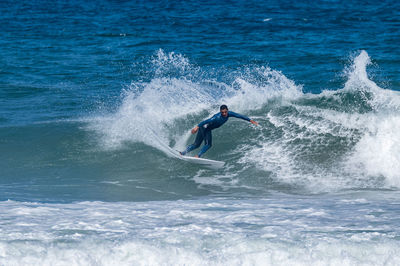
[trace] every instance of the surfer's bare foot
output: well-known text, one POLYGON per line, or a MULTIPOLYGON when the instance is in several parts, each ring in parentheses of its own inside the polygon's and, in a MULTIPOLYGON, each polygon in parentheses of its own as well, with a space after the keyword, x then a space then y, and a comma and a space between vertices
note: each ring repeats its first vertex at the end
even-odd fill
POLYGON ((193 156, 196 158, 199 158, 199 156, 197 155, 193 156))

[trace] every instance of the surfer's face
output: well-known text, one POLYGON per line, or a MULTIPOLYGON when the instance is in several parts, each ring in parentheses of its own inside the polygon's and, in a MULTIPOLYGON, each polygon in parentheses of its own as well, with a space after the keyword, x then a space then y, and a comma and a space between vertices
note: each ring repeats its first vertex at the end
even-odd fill
POLYGON ((225 117, 229 116, 228 115, 228 110, 226 109, 224 109, 220 111, 222 116, 225 117))

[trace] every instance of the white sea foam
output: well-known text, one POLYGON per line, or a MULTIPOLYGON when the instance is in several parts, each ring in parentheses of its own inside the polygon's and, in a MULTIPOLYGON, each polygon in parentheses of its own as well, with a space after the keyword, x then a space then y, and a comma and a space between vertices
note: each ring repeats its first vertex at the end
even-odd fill
MULTIPOLYGON (((360 114, 360 113, 342 114, 335 112, 325 112, 324 118, 339 124, 343 128, 353 129, 358 131, 361 135, 359 140, 349 154, 345 159, 346 171, 349 171, 353 177, 367 179, 370 177, 383 177, 387 186, 400 187, 400 117, 398 114, 400 107, 400 94, 397 92, 380 88, 377 84, 369 79, 366 70, 368 65, 372 63, 366 51, 362 51, 354 60, 353 64, 349 69, 347 73, 348 79, 343 90, 345 92, 360 91, 372 96, 366 96, 364 100, 370 104, 372 111, 360 114)), ((350 137, 354 137, 352 129, 346 133, 350 137)))
POLYGON ((371 93, 372 97, 369 101, 375 111, 368 114, 363 124, 360 128, 364 130, 364 134, 355 147, 348 166, 354 170, 369 176, 383 176, 388 186, 400 187, 400 118, 399 114, 400 106, 400 95, 398 92, 382 89, 369 79, 367 75, 366 68, 371 61, 367 53, 363 50, 355 59, 349 74, 349 79, 344 88, 348 90, 362 89, 371 93))
POLYGON ((392 208, 383 210, 379 208, 392 202, 382 197, 378 200, 368 200, 368 195, 363 194, 363 198, 341 195, 337 197, 295 197, 276 194, 269 199, 243 199, 239 200, 218 198, 183 201, 176 201, 123 203, 87 202, 64 204, 38 204, 9 201, 0 203, 0 264, 5 265, 180 265, 303 265, 336 264, 353 265, 357 264, 372 265, 382 264, 393 265, 400 263, 397 223, 400 214, 392 208), (24 210, 25 215, 15 213, 15 209, 24 210))
POLYGON ((350 163, 352 164, 354 170, 357 170, 366 175, 375 176, 383 176, 388 186, 400 187, 400 116, 392 115, 387 117, 371 119, 369 126, 372 127, 371 124, 375 127, 373 131, 368 131, 357 144, 351 157, 350 163))
POLYGON ((317 102, 324 99, 340 102, 342 97, 346 97, 346 93, 366 98, 359 99, 372 108, 366 112, 349 111, 345 108, 332 110, 316 105, 309 105, 299 104, 295 101, 289 101, 289 105, 297 109, 296 113, 274 115, 273 111, 267 114, 267 122, 271 124, 283 134, 279 139, 259 137, 259 145, 255 147, 249 147, 240 161, 245 164, 250 162, 266 172, 277 181, 306 187, 316 192, 355 187, 375 187, 382 177, 388 187, 400 187, 400 117, 398 113, 400 106, 400 96, 398 92, 383 89, 368 78, 366 68, 371 62, 367 53, 363 51, 353 59, 353 64, 345 71, 348 78, 344 88, 338 91, 326 91, 318 95, 307 94, 302 96, 302 100, 317 102), (329 147, 329 141, 333 139, 346 143, 346 147, 342 148, 342 154, 332 154, 336 158, 327 166, 322 166, 317 163, 306 162, 298 159, 304 156, 313 156, 307 150, 320 150, 325 146, 329 147))

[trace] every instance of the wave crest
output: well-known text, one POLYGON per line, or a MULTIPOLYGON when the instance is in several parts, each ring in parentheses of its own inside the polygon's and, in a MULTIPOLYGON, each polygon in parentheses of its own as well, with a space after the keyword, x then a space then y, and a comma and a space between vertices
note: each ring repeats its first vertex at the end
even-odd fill
MULTIPOLYGON (((119 149, 127 142, 140 142, 162 151, 167 144, 180 149, 186 145, 190 137, 189 130, 196 124, 216 112, 220 103, 228 104, 231 110, 238 111, 255 118, 261 125, 258 129, 247 127, 246 123, 228 123, 223 130, 217 130, 215 134, 216 144, 208 154, 217 154, 230 165, 223 176, 236 176, 244 186, 255 188, 288 185, 296 189, 300 187, 316 192, 330 190, 362 188, 400 187, 400 140, 399 93, 383 89, 368 77, 367 68, 372 62, 365 50, 354 58, 351 66, 346 69, 347 80, 342 89, 335 91, 324 91, 318 95, 302 93, 302 87, 279 72, 268 67, 247 67, 233 73, 223 72, 213 77, 218 71, 207 71, 193 65, 184 56, 159 50, 147 67, 155 70, 148 82, 134 81, 122 95, 122 103, 116 112, 95 118, 89 127, 99 133, 101 146, 107 149, 119 149), (254 165, 258 171, 249 171, 254 165)), ((202 172, 196 174, 196 182, 201 182, 202 172)), ((231 185, 237 181, 219 183, 231 185)))

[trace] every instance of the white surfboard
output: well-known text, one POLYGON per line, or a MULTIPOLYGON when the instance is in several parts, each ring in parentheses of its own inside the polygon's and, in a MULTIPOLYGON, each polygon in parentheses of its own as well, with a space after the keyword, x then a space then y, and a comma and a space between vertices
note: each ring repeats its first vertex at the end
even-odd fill
POLYGON ((202 158, 200 158, 192 157, 179 155, 182 157, 179 159, 192 163, 202 165, 208 168, 215 169, 219 169, 223 167, 225 163, 226 162, 214 160, 202 158))
POLYGON ((212 169, 219 169, 223 167, 225 163, 226 162, 213 160, 208 159, 185 156, 181 155, 178 151, 171 149, 173 148, 168 147, 172 155, 176 158, 192 163, 204 166, 205 167, 212 169))

